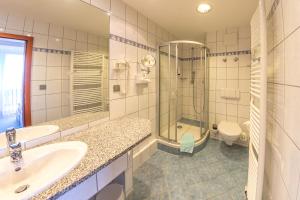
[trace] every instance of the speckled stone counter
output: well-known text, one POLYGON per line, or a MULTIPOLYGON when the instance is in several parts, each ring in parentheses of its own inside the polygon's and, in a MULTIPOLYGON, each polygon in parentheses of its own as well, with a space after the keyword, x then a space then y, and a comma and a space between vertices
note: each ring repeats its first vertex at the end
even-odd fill
POLYGON ((62 131, 76 127, 92 122, 109 117, 109 112, 97 112, 93 113, 88 113, 78 114, 66 117, 60 119, 54 120, 39 124, 40 125, 56 125, 60 127, 60 131, 62 131))
POLYGON ((77 167, 47 190, 32 199, 56 199, 60 196, 78 185, 102 169, 121 156, 151 135, 151 125, 149 120, 143 119, 123 118, 118 120, 108 121, 84 131, 63 138, 53 142, 78 141, 85 142, 88 146, 88 150, 86 155, 77 167))

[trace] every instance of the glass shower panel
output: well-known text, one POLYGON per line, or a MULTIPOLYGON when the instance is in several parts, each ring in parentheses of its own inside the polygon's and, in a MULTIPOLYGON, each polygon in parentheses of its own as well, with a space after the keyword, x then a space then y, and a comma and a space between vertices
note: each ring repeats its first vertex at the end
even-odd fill
POLYGON ((160 136, 172 142, 180 143, 181 137, 186 133, 193 134, 196 141, 201 140, 206 135, 208 128, 208 69, 206 54, 206 48, 203 48, 201 45, 182 42, 171 42, 167 44, 159 47, 159 56, 160 60, 159 71, 159 128, 160 136))
POLYGON ((170 83, 169 62, 169 58, 168 54, 169 50, 169 45, 165 45, 167 46, 160 46, 159 51, 159 66, 160 64, 159 71, 159 114, 160 118, 159 119, 159 126, 160 136, 165 138, 169 138, 169 91, 170 83))
POLYGON ((169 93, 170 101, 170 135, 169 139, 173 141, 177 141, 177 95, 177 64, 178 60, 177 55, 177 44, 170 44, 170 89, 169 93))

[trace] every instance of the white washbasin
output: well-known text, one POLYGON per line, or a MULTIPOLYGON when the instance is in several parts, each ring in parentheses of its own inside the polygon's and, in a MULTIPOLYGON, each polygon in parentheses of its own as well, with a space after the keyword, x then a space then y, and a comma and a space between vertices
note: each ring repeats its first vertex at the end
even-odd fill
POLYGON ((45 190, 77 166, 86 153, 87 149, 87 145, 85 143, 77 141, 73 141, 71 142, 66 142, 51 144, 31 149, 23 152, 23 158, 22 169, 16 172, 14 165, 10 162, 10 158, 7 157, 0 159, 0 199, 11 200, 19 200, 28 199, 37 194, 45 190), (15 191, 19 186, 29 185, 29 187, 24 191, 20 193, 15 193, 15 191))
MULTIPOLYGON (((24 142, 32 140, 36 138, 42 137, 48 135, 55 133, 59 131, 59 127, 55 125, 43 125, 41 126, 32 126, 24 128, 16 129, 16 138, 17 142, 24 142)), ((1 133, 0 136, 0 147, 5 147, 7 146, 6 142, 6 138, 5 133, 1 133)))

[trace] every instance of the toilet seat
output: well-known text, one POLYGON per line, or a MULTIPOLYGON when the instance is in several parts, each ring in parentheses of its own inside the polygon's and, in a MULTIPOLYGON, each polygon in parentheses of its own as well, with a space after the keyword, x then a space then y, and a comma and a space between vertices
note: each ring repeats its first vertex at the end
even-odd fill
POLYGON ((227 135, 228 136, 238 136, 240 135, 242 131, 240 127, 237 123, 233 122, 223 121, 221 121, 218 126, 218 130, 223 134, 227 135))

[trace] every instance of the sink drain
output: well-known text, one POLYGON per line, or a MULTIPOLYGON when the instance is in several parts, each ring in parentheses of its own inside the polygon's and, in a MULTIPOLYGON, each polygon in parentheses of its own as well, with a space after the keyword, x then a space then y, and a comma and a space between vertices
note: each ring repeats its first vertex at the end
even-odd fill
POLYGON ((182 128, 182 125, 177 125, 177 128, 180 129, 182 128))
POLYGON ((23 192, 29 188, 29 185, 27 184, 25 185, 23 185, 19 187, 15 190, 15 193, 19 193, 23 192))
POLYGON ((17 172, 21 170, 21 167, 16 167, 15 170, 17 172))

